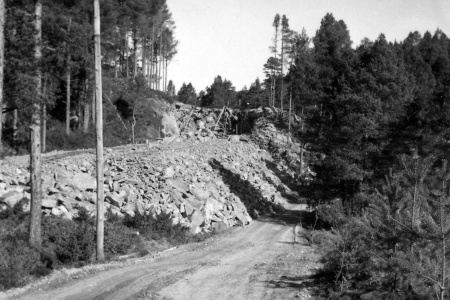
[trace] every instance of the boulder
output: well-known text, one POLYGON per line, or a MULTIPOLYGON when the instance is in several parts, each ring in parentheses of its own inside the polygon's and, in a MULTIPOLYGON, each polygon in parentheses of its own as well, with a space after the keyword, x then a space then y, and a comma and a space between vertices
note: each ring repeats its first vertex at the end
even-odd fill
POLYGON ((196 196, 198 199, 205 200, 211 196, 209 195, 211 195, 209 191, 205 191, 201 186, 197 185, 191 185, 190 187, 190 191, 192 195, 196 196))
POLYGON ((58 200, 53 198, 44 198, 43 200, 42 198, 42 202, 41 206, 44 208, 48 208, 51 209, 57 206, 58 202, 58 200))
POLYGON ((120 208, 121 207, 124 200, 120 195, 116 193, 111 193, 113 194, 108 195, 105 197, 105 201, 116 207, 120 208))
POLYGON ((201 120, 198 120, 196 123, 198 128, 202 129, 205 128, 205 122, 201 120))
POLYGON ((239 135, 229 135, 229 139, 228 140, 232 142, 239 142, 241 138, 239 135))
POLYGON ((0 197, 0 202, 1 202, 5 203, 8 207, 12 208, 13 207, 24 197, 23 193, 16 191, 12 191, 4 194, 0 197))
POLYGON ((217 186, 210 182, 206 184, 206 187, 205 185, 207 191, 209 191, 214 198, 219 199, 220 197, 220 193, 216 187, 217 186))
POLYGON ((192 216, 191 217, 191 222, 190 226, 191 228, 191 232, 195 234, 201 231, 199 227, 200 227, 205 220, 204 214, 199 210, 195 210, 192 216))
POLYGON ((174 168, 170 166, 171 167, 167 167, 164 171, 164 178, 171 178, 175 175, 175 171, 174 168))
POLYGON ((252 221, 251 217, 247 214, 243 212, 238 212, 235 214, 237 219, 244 225, 248 225, 252 221))
POLYGON ((96 205, 90 204, 92 203, 84 202, 78 202, 76 205, 76 206, 78 209, 81 208, 85 208, 88 212, 93 213, 96 211, 96 205))
POLYGON ((72 214, 63 206, 60 206, 52 208, 51 213, 53 215, 62 217, 66 219, 72 220, 72 214))
POLYGON ((174 115, 173 114, 169 114, 163 113, 161 121, 161 132, 162 132, 164 136, 162 137, 171 136, 179 136, 179 128, 174 115))
POLYGON ((70 184, 80 190, 93 190, 97 188, 96 180, 93 176, 87 173, 76 173, 72 178, 70 184))
POLYGON ((227 223, 223 222, 225 221, 220 221, 218 222, 213 222, 212 221, 211 226, 215 232, 220 232, 225 231, 228 227, 227 223))
POLYGON ((182 193, 186 193, 187 192, 189 188, 188 187, 183 180, 179 179, 170 179, 165 182, 170 186, 174 188, 180 192, 182 193))

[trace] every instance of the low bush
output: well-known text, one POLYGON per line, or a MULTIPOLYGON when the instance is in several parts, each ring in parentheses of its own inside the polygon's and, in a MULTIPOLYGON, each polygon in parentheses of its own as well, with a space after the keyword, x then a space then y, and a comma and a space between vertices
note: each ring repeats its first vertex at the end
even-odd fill
POLYGON ((43 240, 42 245, 45 249, 49 249, 49 252, 54 254, 58 264, 70 265, 77 263, 90 261, 95 253, 95 227, 90 222, 86 221, 77 222, 56 217, 45 217, 42 222, 43 240))
POLYGON ((174 244, 180 244, 190 242, 189 229, 178 224, 174 225, 170 215, 163 212, 155 216, 149 213, 141 213, 136 209, 134 216, 126 216, 124 220, 124 224, 129 227, 138 230, 140 235, 147 239, 159 240, 163 238, 174 244))
MULTIPOLYGON (((17 205, 13 208, 0 211, 0 290, 18 287, 28 283, 30 279, 49 274, 52 270, 64 266, 79 267, 93 261, 96 249, 96 235, 95 220, 86 210, 80 209, 77 217, 72 220, 51 216, 42 219, 42 246, 38 248, 31 247, 28 243, 28 232, 29 214, 22 211, 22 205, 17 205)), ((156 216, 136 212, 133 217, 129 216, 124 218, 114 215, 110 210, 105 213, 104 249, 106 258, 110 258, 135 252, 147 254, 145 240, 153 240, 168 246, 177 245, 190 242, 197 242, 206 239, 208 235, 191 235, 187 228, 178 224, 174 226, 170 214, 162 213, 156 216)))
POLYGON ((43 265, 39 251, 29 246, 27 240, 27 235, 22 233, 23 234, 8 235, 2 238, 0 245, 0 290, 2 290, 17 287, 26 284, 33 273, 44 266, 43 265))

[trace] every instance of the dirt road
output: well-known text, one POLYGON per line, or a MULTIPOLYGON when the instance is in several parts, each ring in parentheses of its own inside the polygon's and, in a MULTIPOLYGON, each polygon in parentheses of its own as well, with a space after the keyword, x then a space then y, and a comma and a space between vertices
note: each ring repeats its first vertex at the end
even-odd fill
POLYGON ((244 228, 235 228, 202 243, 183 246, 171 251, 167 251, 158 257, 146 257, 135 260, 131 265, 72 280, 65 285, 51 291, 34 291, 15 299, 49 300, 54 299, 159 299, 163 300, 174 299, 193 299, 197 300, 208 299, 315 299, 310 295, 313 293, 309 276, 320 266, 317 262, 319 257, 313 248, 300 242, 295 236, 295 227, 299 221, 299 210, 303 205, 288 205, 286 213, 277 218, 256 221, 244 228))

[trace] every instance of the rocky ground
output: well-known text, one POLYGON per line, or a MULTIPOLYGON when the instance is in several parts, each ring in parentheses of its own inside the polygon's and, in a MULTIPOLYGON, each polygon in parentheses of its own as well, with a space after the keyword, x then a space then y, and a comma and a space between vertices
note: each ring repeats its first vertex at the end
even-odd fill
MULTIPOLYGON (((229 227, 248 224, 260 216, 273 214, 283 202, 282 194, 296 198, 296 192, 291 190, 287 181, 292 182, 298 173, 300 148, 295 142, 286 146, 286 135, 278 131, 268 118, 261 118, 252 136, 230 136, 225 139, 217 139, 214 134, 203 134, 208 126, 197 121, 197 130, 192 129, 188 117, 193 118, 191 123, 196 124, 192 114, 185 111, 181 120, 186 124, 185 128, 190 132, 176 138, 138 146, 134 145, 105 150, 104 176, 105 208, 118 215, 134 214, 137 209, 140 213, 158 214, 162 212, 170 213, 174 223, 188 226, 194 234, 214 229, 218 231, 229 227), (258 146, 268 141, 282 159, 274 160, 272 155, 258 146), (280 180, 280 174, 287 176, 287 180, 280 180)), ((82 207, 95 215, 96 205, 95 154, 87 152, 76 152, 65 155, 45 155, 42 166, 43 192, 42 208, 46 215, 56 215, 72 219, 82 207)), ((0 209, 13 206, 22 200, 25 210, 29 209, 30 190, 29 163, 28 157, 11 157, 0 161, 0 209)), ((204 119, 209 123, 214 123, 213 112, 206 111, 204 119)), ((202 114, 196 113, 197 118, 202 114)))

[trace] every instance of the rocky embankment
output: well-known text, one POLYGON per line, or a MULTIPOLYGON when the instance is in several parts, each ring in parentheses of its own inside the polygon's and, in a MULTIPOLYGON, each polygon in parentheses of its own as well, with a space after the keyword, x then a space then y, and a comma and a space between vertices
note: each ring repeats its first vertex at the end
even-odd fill
MULTIPOLYGON (((261 108, 235 112, 227 108, 217 109, 194 108, 186 105, 178 105, 168 113, 163 114, 163 131, 169 135, 157 142, 140 145, 130 145, 104 150, 104 181, 105 208, 118 215, 132 215, 137 212, 157 215, 163 212, 171 215, 175 224, 182 224, 196 233, 247 224, 259 216, 275 213, 284 198, 292 199, 299 196, 295 193, 296 185, 306 183, 315 175, 307 165, 313 158, 309 152, 301 149, 301 144, 288 138, 287 130, 274 126, 280 120, 280 112, 273 108, 261 108), (237 119, 238 114, 241 126, 246 122, 252 129, 250 135, 237 135, 225 136, 226 124, 232 119, 237 119)), ((97 190, 95 175, 96 171, 94 154, 76 153, 58 155, 46 154, 44 158, 42 178, 43 182, 42 208, 45 215, 54 215, 72 219, 82 207, 92 214, 96 213, 97 190)), ((24 210, 29 210, 30 190, 29 156, 0 159, 0 211, 20 203, 24 210)), ((300 120, 294 115, 291 120, 293 128, 298 128, 300 120)))
MULTIPOLYGON (((173 218, 173 222, 182 224, 190 228, 193 234, 214 229, 218 230, 237 225, 246 225, 258 216, 272 213, 279 208, 277 204, 283 201, 280 192, 291 192, 267 165, 273 160, 270 154, 253 143, 234 138, 202 142, 193 140, 160 144, 156 143, 138 147, 132 146, 105 150, 104 174, 105 208, 118 215, 134 214, 137 210, 141 213, 150 213, 156 215, 162 212, 169 213, 173 218)), ((42 176, 43 182, 42 208, 45 215, 55 215, 70 219, 77 215, 80 208, 84 208, 95 215, 96 199, 95 161, 94 154, 79 154, 57 159, 50 157, 44 159, 42 176)), ((27 157, 12 157, 0 161, 0 210, 19 204, 29 210, 30 188, 29 165, 27 157)))

